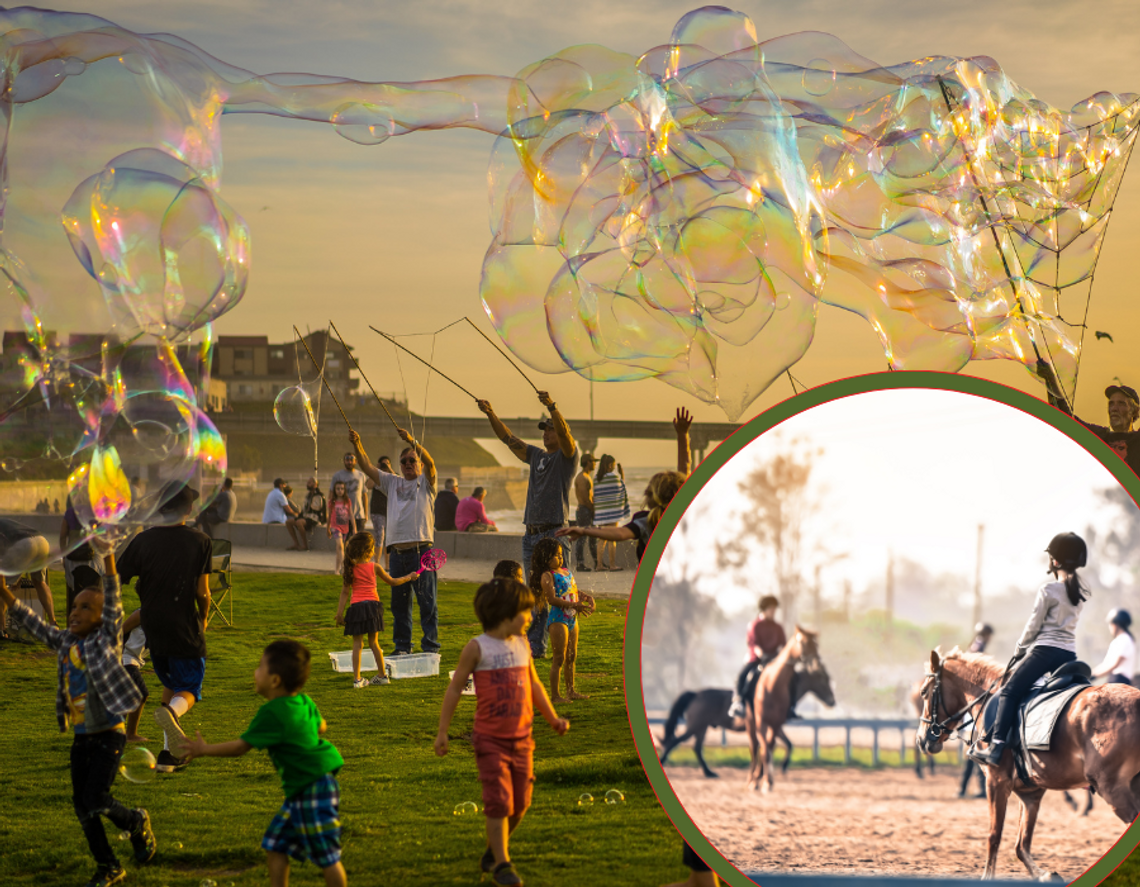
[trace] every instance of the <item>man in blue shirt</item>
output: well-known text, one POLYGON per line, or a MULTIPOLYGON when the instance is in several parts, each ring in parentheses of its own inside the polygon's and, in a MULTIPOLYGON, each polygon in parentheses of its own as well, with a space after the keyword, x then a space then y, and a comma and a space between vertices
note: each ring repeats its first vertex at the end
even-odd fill
MULTIPOLYGON (((543 433, 543 448, 528 445, 512 433, 496 415, 490 403, 484 399, 477 402, 480 409, 488 418, 496 436, 509 447, 519 460, 528 464, 530 468, 526 505, 524 516, 525 531, 522 546, 524 572, 529 576, 534 547, 541 539, 554 536, 559 529, 569 525, 569 493, 578 465, 577 445, 566 422, 547 391, 538 391, 539 400, 550 412, 550 417, 540 421, 538 427, 543 433)), ((528 635, 534 658, 545 657, 547 641, 545 602, 536 602, 528 635)), ((564 564, 572 564, 569 538, 561 538, 564 564)))

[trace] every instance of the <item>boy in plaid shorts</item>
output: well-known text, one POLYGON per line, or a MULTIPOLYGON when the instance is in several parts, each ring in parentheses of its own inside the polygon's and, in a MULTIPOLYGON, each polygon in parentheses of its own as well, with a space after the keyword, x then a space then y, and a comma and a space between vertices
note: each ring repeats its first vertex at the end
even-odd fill
POLYGON ((323 735, 328 727, 311 699, 300 692, 310 673, 310 651, 297 641, 283 639, 269 643, 254 674, 255 691, 267 700, 240 739, 208 745, 199 731, 194 740, 184 740, 176 753, 192 759, 203 756, 241 756, 253 748, 266 749, 281 776, 286 799, 264 836, 262 847, 267 851, 270 882, 273 887, 284 887, 288 883, 290 856, 303 861, 310 857, 323 871, 326 887, 344 887, 348 881, 340 859, 339 789, 336 776, 344 762, 337 749, 323 735))

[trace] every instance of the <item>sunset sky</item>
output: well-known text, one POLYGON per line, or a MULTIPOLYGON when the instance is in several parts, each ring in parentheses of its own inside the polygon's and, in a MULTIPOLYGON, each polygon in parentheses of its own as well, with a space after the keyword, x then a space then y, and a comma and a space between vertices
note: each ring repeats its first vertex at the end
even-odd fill
MULTIPOLYGON (((331 317, 357 348, 366 372, 379 392, 410 395, 413 407, 441 415, 476 415, 472 401, 437 377, 426 392, 423 375, 405 359, 402 378, 391 347, 367 330, 368 323, 398 334, 432 330, 466 314, 490 331, 478 298, 479 269, 489 238, 486 172, 492 137, 471 131, 419 132, 370 148, 339 139, 327 126, 234 114, 223 121, 223 197, 250 223, 254 266, 245 300, 217 324, 219 334, 266 334, 273 340, 289 340, 292 326, 319 328, 331 317)), ((440 2, 308 3, 274 0, 181 3, 141 0, 69 3, 66 9, 97 14, 138 33, 173 32, 228 63, 260 73, 303 72, 372 81, 429 79, 475 73, 508 75, 566 46, 590 42, 637 54, 667 41, 673 24, 692 4, 585 0, 577 4, 440 2)), ((886 64, 932 55, 992 55, 1015 81, 1063 109, 1103 88, 1119 93, 1140 91, 1140 55, 1136 52, 1140 7, 1118 0, 1087 7, 1069 3, 1029 2, 892 3, 807 1, 795 4, 737 3, 754 20, 760 40, 804 30, 830 31, 865 56, 886 64)), ((1140 385, 1140 317, 1129 259, 1140 245, 1140 174, 1132 172, 1124 181, 1099 267, 1089 318, 1090 329, 1109 331, 1115 342, 1086 337, 1076 412, 1090 419, 1103 419, 1103 387, 1115 378, 1140 385)), ((807 386, 886 367, 876 336, 862 319, 834 308, 822 309, 813 345, 792 373, 807 386)), ((540 409, 529 387, 469 329, 442 336, 435 348, 441 367, 479 395, 491 398, 501 415, 534 414, 540 409)), ((594 413, 599 417, 661 419, 683 404, 703 420, 724 421, 722 412, 659 382, 595 384, 594 413)), ((549 387, 570 418, 589 415, 590 385, 574 375, 532 377, 542 387, 549 387)), ((1032 378, 1016 365, 990 361, 971 364, 969 372, 1040 393, 1032 378)), ((748 409, 744 420, 793 393, 781 380, 748 409)), ((667 451, 647 447, 643 461, 668 460, 667 451)), ((426 339, 407 343, 427 354, 433 345, 426 339)))

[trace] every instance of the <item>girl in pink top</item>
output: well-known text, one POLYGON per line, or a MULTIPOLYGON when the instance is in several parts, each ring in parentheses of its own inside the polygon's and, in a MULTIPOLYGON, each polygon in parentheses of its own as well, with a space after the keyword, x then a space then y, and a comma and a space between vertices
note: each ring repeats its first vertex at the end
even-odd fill
POLYGON ((383 609, 376 590, 376 576, 392 587, 411 582, 419 577, 418 571, 394 580, 379 563, 373 563, 374 541, 370 533, 362 532, 352 536, 346 544, 342 573, 344 582, 337 609, 336 624, 345 626, 344 635, 353 637, 352 661, 354 676, 354 689, 368 687, 370 680, 361 677, 361 656, 365 636, 380 671, 371 681, 373 685, 384 685, 390 682, 385 673, 385 661, 378 642, 378 634, 383 628, 383 609))
POLYGON ((356 533, 356 528, 353 505, 346 492, 346 485, 342 482, 337 482, 333 489, 333 497, 329 504, 329 513, 328 534, 329 538, 334 540, 336 551, 334 573, 342 573, 345 547, 345 540, 351 535, 356 533))
POLYGON ((473 674, 477 698, 473 738, 485 809, 487 848, 480 863, 483 871, 491 874, 494 885, 518 885, 523 883, 509 859, 508 838, 521 820, 530 804, 533 779, 533 714, 536 707, 557 734, 564 735, 570 724, 557 715, 534 667, 526 634, 535 597, 528 587, 515 579, 497 578, 477 589, 473 607, 485 631, 465 646, 442 704, 439 729, 434 745, 437 756, 448 754, 448 729, 466 683, 473 674))

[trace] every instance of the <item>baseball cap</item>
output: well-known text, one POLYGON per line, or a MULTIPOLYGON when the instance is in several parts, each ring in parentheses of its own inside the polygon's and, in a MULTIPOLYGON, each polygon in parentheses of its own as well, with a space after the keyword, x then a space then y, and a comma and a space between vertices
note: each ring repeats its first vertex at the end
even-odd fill
POLYGON ((187 484, 181 484, 171 487, 168 495, 166 490, 161 497, 163 504, 159 507, 162 513, 188 511, 191 504, 199 498, 199 492, 187 484))
POLYGON ((1110 385, 1105 390, 1105 397, 1108 398, 1114 393, 1120 393, 1130 400, 1135 403, 1140 404, 1140 395, 1137 394, 1136 390, 1128 386, 1122 385, 1110 385))
POLYGON ((539 421, 538 426, 539 429, 544 431, 549 429, 552 430, 556 427, 553 422, 550 418, 545 417, 539 421))

